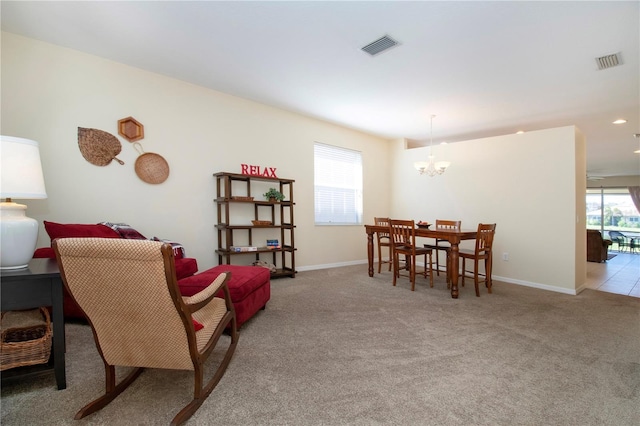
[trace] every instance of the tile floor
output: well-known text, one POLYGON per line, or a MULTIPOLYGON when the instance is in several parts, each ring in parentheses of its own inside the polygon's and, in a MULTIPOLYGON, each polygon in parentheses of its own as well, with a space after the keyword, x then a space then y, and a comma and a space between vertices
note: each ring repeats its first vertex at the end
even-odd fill
POLYGON ((609 251, 610 254, 617 254, 614 258, 602 263, 587 262, 587 287, 601 291, 626 295, 640 298, 640 254, 620 253, 613 251, 609 251))

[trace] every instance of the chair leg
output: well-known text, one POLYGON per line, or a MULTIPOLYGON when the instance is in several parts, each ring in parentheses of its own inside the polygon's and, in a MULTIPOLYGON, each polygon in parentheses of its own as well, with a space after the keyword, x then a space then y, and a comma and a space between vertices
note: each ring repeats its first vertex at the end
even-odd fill
POLYGON ((439 267, 439 250, 437 249, 435 249, 436 265, 436 273, 438 277, 439 275, 440 270, 439 267))
POLYGON ((207 384, 203 387, 204 362, 197 365, 194 371, 194 399, 181 410, 174 418, 171 423, 171 426, 175 426, 180 425, 189 419, 198 409, 217 385, 226 371, 238 343, 237 323, 236 316, 228 312, 229 318, 220 323, 214 334, 218 336, 212 339, 209 351, 210 353, 225 329, 227 324, 231 323, 231 342, 224 357, 213 376, 207 384))
POLYGON ((76 421, 103 408, 107 405, 128 387, 141 373, 144 369, 140 367, 136 368, 124 378, 121 382, 116 385, 115 383, 116 375, 114 366, 108 365, 105 361, 105 373, 106 389, 105 394, 88 404, 78 411, 74 418, 76 421))
POLYGON ((466 258, 462 257, 462 266, 461 281, 461 285, 463 288, 465 284, 466 268, 465 262, 466 258))
POLYGON ((478 272, 479 264, 479 260, 476 258, 474 261, 474 281, 476 296, 480 298, 479 289, 479 280, 478 282, 479 277, 478 272))
POLYGON ((394 253, 393 258, 393 286, 396 286, 396 283, 397 277, 399 273, 399 257, 398 255, 394 253))
POLYGON ((382 255, 381 246, 379 242, 378 243, 378 271, 379 275, 381 273, 382 259, 382 255))
POLYGON ((487 259, 485 259, 486 287, 487 285, 488 293, 491 294, 492 292, 492 255, 491 253, 487 259))
POLYGON ((410 262, 409 268, 409 273, 411 284, 411 291, 415 291, 415 283, 416 265, 415 259, 414 259, 407 257, 408 262, 410 262))
MULTIPOLYGON (((429 264, 429 272, 428 270, 430 282, 430 287, 433 288, 433 269, 432 264, 433 266, 432 259, 432 253, 428 253, 429 261, 428 266, 429 264)), ((425 255, 425 268, 426 266, 426 261, 427 255, 425 255)))

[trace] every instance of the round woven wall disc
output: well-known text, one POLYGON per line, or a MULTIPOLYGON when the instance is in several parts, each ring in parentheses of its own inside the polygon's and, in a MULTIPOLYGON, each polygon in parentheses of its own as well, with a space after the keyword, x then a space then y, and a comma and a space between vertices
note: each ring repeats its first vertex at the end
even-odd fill
POLYGON ((144 153, 138 157, 135 163, 135 171, 140 179, 147 183, 154 184, 159 184, 165 181, 169 175, 169 166, 166 160, 161 155, 154 153, 144 153))

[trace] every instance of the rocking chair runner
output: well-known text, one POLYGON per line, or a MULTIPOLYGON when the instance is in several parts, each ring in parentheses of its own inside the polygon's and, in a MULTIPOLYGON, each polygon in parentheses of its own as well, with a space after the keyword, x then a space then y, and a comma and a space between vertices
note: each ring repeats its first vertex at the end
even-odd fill
POLYGON ((177 284, 172 247, 168 244, 154 241, 93 238, 65 238, 55 240, 53 244, 64 285, 86 315, 93 332, 97 348, 104 362, 106 379, 106 393, 76 413, 75 419, 80 419, 103 408, 132 383, 145 368, 158 368, 188 370, 194 371, 194 399, 173 418, 172 424, 181 424, 194 414, 220 380, 230 362, 238 341, 235 312, 227 285, 231 273, 222 273, 205 289, 190 297, 181 297, 177 284), (230 323, 230 343, 212 378, 205 385, 203 365, 230 323), (137 367, 117 385, 115 366, 137 367), (221 288, 224 293, 225 299, 214 297, 221 288))

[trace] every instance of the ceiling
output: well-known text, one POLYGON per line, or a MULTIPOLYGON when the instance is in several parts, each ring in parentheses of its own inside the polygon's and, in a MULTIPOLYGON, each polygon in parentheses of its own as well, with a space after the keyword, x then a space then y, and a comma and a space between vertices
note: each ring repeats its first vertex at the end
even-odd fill
POLYGON ((562 2, 531 1, 411 2, 360 1, 296 2, 246 1, 146 2, 37 2, 1 1, 1 30, 60 45, 241 97, 332 122, 389 139, 406 138, 419 145, 430 141, 429 115, 434 114, 433 143, 458 141, 575 124, 587 138, 587 174, 594 176, 640 175, 640 155, 632 153, 640 147, 640 140, 633 135, 640 132, 640 2, 562 2), (400 44, 373 57, 360 49, 386 34, 400 44), (599 71, 595 58, 618 53, 621 65, 599 71), (628 120, 626 124, 612 125, 619 117, 628 120))

